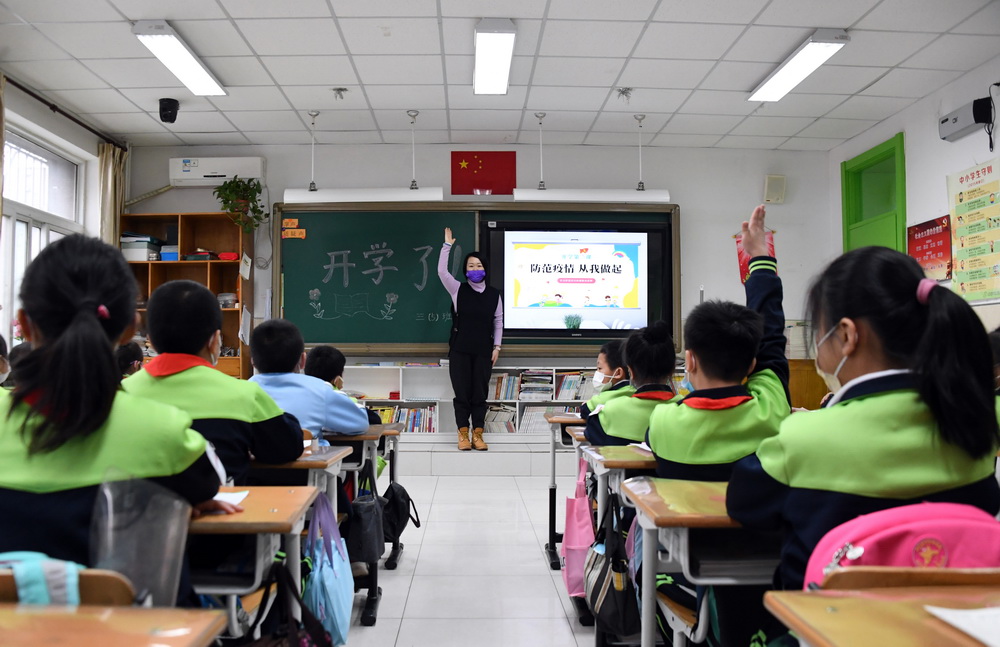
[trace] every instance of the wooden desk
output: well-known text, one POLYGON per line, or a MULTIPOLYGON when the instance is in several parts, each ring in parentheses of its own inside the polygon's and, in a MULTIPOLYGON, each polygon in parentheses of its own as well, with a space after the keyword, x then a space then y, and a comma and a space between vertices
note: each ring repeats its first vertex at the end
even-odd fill
MULTIPOLYGON (((692 583, 706 585, 765 584, 771 582, 778 560, 778 547, 774 546, 774 555, 744 555, 734 554, 726 557, 740 560, 739 567, 724 575, 705 576, 700 572, 705 563, 694 569, 689 533, 690 529, 735 529, 741 527, 726 513, 725 496, 728 483, 673 480, 637 476, 622 483, 619 493, 635 505, 639 525, 643 530, 642 617, 641 647, 653 647, 655 640, 656 573, 662 570, 681 570, 692 583), (661 562, 659 554, 661 543, 669 559, 661 562)), ((702 638, 708 623, 700 622, 697 630, 699 634, 691 639, 702 638)), ((716 556, 713 564, 725 563, 727 559, 716 556)))
POLYGON ((6 647, 35 647, 39 645, 72 645, 76 647, 208 647, 225 627, 226 619, 222 611, 157 608, 81 606, 77 607, 0 604, 0 641, 6 647))
POLYGON ((813 647, 849 645, 853 647, 884 647, 888 645, 905 645, 909 647, 938 647, 942 645, 981 646, 980 642, 925 611, 924 605, 966 609, 1000 606, 1000 588, 972 586, 881 588, 853 591, 772 591, 764 594, 765 607, 807 643, 813 647))
POLYGON ((579 426, 585 421, 577 415, 553 413, 547 413, 543 416, 550 425, 550 474, 548 540, 544 549, 549 561, 551 570, 560 570, 560 558, 555 545, 562 542, 562 533, 556 532, 556 445, 557 439, 561 439, 564 427, 571 425, 579 426))
POLYGON ((337 505, 337 480, 340 473, 343 460, 351 454, 351 449, 347 447, 332 447, 320 447, 315 451, 307 448, 299 458, 291 462, 278 465, 269 465, 253 462, 252 467, 256 469, 277 469, 308 470, 309 485, 319 488, 325 491, 333 509, 335 519, 338 512, 337 505))
POLYGON ((603 520, 607 505, 609 491, 617 491, 625 475, 625 470, 656 470, 656 460, 652 452, 640 448, 636 446, 602 446, 586 445, 580 447, 581 454, 597 477, 598 524, 603 520))

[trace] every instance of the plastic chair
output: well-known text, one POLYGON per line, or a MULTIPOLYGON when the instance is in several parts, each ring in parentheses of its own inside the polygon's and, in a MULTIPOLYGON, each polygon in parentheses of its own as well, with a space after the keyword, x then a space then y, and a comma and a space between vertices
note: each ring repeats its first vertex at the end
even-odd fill
POLYGON ((114 571, 125 575, 139 592, 148 591, 153 606, 167 607, 175 605, 183 562, 191 510, 191 505, 172 492, 151 482, 140 479, 106 482, 99 487, 91 528, 91 562, 95 567, 114 571))
MULTIPOLYGON (((135 592, 130 582, 121 574, 110 571, 95 569, 84 569, 78 573, 79 596, 81 604, 104 606, 131 606, 135 598, 135 592)), ((12 569, 0 569, 0 602, 18 602, 18 595, 12 569)))

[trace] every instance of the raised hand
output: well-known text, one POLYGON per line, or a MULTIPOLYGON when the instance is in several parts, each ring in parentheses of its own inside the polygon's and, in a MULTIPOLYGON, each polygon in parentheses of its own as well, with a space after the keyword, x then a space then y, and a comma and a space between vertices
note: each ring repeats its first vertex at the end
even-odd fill
POLYGON ((744 221, 741 228, 742 232, 742 240, 744 249, 748 255, 752 258, 760 256, 769 256, 766 240, 764 227, 765 219, 765 205, 759 205, 754 210, 750 217, 749 221, 744 221))
POLYGON ((444 242, 449 245, 454 244, 455 240, 453 236, 452 231, 450 227, 446 227, 444 230, 444 242))

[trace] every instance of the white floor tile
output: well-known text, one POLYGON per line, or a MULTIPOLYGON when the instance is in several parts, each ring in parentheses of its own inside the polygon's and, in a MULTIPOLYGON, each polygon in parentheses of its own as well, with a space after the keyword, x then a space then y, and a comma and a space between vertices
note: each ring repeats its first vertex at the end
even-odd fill
POLYGON ((537 537, 531 524, 526 522, 450 522, 438 521, 426 526, 423 537, 423 542, 431 546, 458 545, 477 546, 503 544, 514 544, 538 547, 537 537))
POLYGON ((415 572, 415 576, 438 575, 458 575, 489 576, 512 575, 534 575, 539 573, 541 550, 539 544, 535 543, 529 546, 513 544, 493 545, 470 545, 463 547, 452 545, 437 546, 428 544, 422 548, 415 572))
POLYGON ((397 647, 468 647, 472 645, 479 647, 577 647, 577 642, 564 621, 556 619, 528 620, 508 620, 466 619, 443 622, 435 620, 404 619, 400 627, 397 647))
MULTIPOLYGON (((379 586, 382 590, 382 596, 378 611, 378 618, 402 618, 413 576, 411 572, 397 574, 390 571, 379 570, 379 586)), ((352 618, 352 627, 356 626, 360 627, 360 614, 365 602, 368 590, 362 590, 355 594, 352 618)))
POLYGON ((522 494, 515 488, 511 488, 496 490, 474 490, 448 489, 442 487, 437 489, 434 495, 433 503, 468 503, 480 506, 486 506, 496 502, 511 502, 518 503, 523 501, 522 494))
POLYGON ((531 521, 528 510, 519 502, 500 502, 487 507, 479 506, 469 503, 441 503, 433 505, 427 517, 429 523, 434 523, 439 521, 452 522, 516 522, 520 523, 531 521))
POLYGON ((437 487, 442 489, 453 490, 490 490, 495 491, 516 489, 517 485, 514 476, 437 476, 437 487))
POLYGON ((406 607, 404 611, 404 618, 419 618, 423 619, 440 618, 492 618, 496 619, 557 618, 565 621, 566 615, 550 577, 543 574, 526 576, 415 576, 411 585, 406 607))
POLYGON ((397 639, 402 619, 398 618, 383 617, 380 615, 375 625, 369 627, 363 626, 356 622, 351 627, 348 633, 348 643, 350 647, 385 647, 397 644, 397 639))

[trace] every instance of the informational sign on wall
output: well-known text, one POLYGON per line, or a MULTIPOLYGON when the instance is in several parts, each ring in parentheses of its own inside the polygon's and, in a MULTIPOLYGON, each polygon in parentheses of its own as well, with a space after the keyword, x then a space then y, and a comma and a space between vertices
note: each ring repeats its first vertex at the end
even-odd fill
POLYGON ((922 223, 907 227, 907 251, 910 256, 916 259, 923 269, 927 277, 939 281, 952 279, 952 254, 950 216, 946 216, 922 223))
POLYGON ((951 210, 952 244, 954 252, 952 289, 969 301, 1000 299, 1000 203, 997 198, 1000 191, 1000 157, 947 176, 948 197, 951 210))

